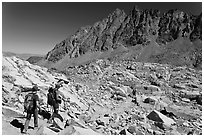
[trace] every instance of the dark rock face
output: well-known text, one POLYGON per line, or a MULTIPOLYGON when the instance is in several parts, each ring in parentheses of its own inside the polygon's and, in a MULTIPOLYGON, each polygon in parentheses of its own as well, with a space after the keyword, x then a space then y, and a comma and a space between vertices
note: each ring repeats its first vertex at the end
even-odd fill
POLYGON ((201 17, 197 16, 190 16, 187 14, 183 12, 176 10, 170 10, 162 16, 159 23, 159 35, 157 39, 157 42, 160 43, 166 44, 166 43, 174 40, 178 38, 179 37, 186 37, 191 39, 191 41, 194 41, 196 39, 201 39, 200 34, 201 36, 201 29, 200 31, 201 24, 199 24, 201 20, 201 17))
MULTIPOLYGON (((139 10, 138 8, 134 7, 132 11, 127 15, 121 9, 117 9, 111 14, 106 18, 101 21, 97 22, 92 26, 88 26, 80 28, 75 34, 58 44, 47 54, 45 59, 54 63, 60 60, 68 55, 70 59, 71 58, 76 58, 90 51, 90 52, 99 51, 103 52, 112 49, 116 49, 119 45, 123 45, 125 47, 131 47, 135 46, 139 44, 144 46, 148 44, 153 41, 159 45, 165 45, 179 38, 183 37, 189 39, 193 42, 199 39, 201 40, 202 34, 202 13, 198 16, 191 16, 181 11, 177 10, 170 10, 162 15, 161 16, 159 10, 139 10)), ((199 53, 195 52, 194 59, 193 59, 195 66, 200 64, 202 62, 199 53)))
POLYGON ((142 11, 136 8, 134 8, 128 17, 129 19, 127 23, 121 38, 125 43, 123 43, 129 46, 134 46, 137 44, 141 44, 146 45, 150 41, 151 37, 153 38, 158 35, 158 25, 160 17, 159 16, 160 12, 157 10, 146 10, 142 11))
POLYGON ((201 13, 198 17, 194 17, 194 21, 193 24, 194 22, 193 26, 194 24, 194 29, 190 35, 190 38, 192 41, 196 39, 202 39, 202 15, 201 13))
POLYGON ((50 61, 55 62, 61 59, 63 58, 61 57, 63 57, 68 53, 66 43, 65 45, 66 41, 62 41, 62 42, 56 45, 52 51, 48 52, 48 53, 45 58, 49 60, 50 61))
POLYGON ((33 56, 29 57, 26 61, 27 61, 32 64, 34 64, 38 62, 43 59, 43 57, 37 56, 33 56))

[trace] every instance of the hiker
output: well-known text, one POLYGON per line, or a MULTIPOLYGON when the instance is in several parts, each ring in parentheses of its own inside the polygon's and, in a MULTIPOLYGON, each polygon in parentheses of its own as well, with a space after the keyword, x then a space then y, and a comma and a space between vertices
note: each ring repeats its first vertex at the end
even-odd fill
POLYGON ((27 94, 25 97, 24 104, 24 110, 27 114, 25 123, 24 128, 22 132, 23 133, 27 133, 27 130, 29 126, 29 124, 32 114, 34 115, 34 129, 38 127, 38 108, 40 112, 39 99, 39 98, 37 94, 37 91, 39 91, 39 89, 37 85, 36 85, 34 86, 33 87, 31 91, 33 92, 27 94))
POLYGON ((59 108, 59 104, 61 104, 62 100, 62 98, 59 91, 58 90, 61 86, 62 88, 62 83, 60 82, 61 83, 57 83, 55 86, 55 88, 51 87, 49 88, 47 96, 47 105, 50 105, 52 107, 53 111, 53 113, 49 121, 50 123, 52 119, 53 121, 54 115, 58 115, 59 108))

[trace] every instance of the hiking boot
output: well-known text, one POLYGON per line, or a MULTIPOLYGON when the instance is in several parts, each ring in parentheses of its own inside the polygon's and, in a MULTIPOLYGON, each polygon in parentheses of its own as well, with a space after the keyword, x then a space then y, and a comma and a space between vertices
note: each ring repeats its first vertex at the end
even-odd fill
POLYGON ((52 121, 54 120, 50 119, 46 122, 49 124, 52 124, 52 121))
POLYGON ((28 131, 23 131, 20 133, 27 135, 25 134, 30 134, 26 132, 28 131))
POLYGON ((39 129, 38 128, 38 126, 35 126, 33 130, 39 129))

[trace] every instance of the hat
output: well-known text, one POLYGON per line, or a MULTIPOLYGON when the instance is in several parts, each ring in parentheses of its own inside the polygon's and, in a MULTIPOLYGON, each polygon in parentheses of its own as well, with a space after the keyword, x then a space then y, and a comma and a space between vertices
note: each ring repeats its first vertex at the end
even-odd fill
POLYGON ((32 91, 39 91, 39 89, 37 85, 35 85, 34 87, 33 85, 32 91))
POLYGON ((59 88, 63 86, 61 85, 65 82, 62 81, 60 82, 59 82, 55 84, 56 88, 59 88))

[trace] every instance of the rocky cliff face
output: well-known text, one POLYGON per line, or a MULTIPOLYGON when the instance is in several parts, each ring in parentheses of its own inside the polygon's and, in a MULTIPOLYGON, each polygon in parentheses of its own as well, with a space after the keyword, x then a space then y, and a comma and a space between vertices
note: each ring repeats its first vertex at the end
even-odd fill
POLYGON ((55 46, 54 49, 49 52, 48 53, 45 58, 46 60, 54 63, 60 60, 66 56, 69 56, 69 58, 76 58, 88 52, 94 52, 99 51, 103 52, 115 49, 121 45, 128 48, 131 47, 135 47, 139 45, 147 46, 154 42, 161 46, 161 47, 170 43, 180 38, 185 38, 190 39, 190 42, 193 42, 197 40, 201 40, 202 36, 202 18, 201 14, 198 16, 189 15, 181 11, 177 10, 171 10, 161 15, 158 10, 139 10, 138 8, 134 7, 132 11, 128 15, 124 13, 124 11, 117 9, 111 14, 106 18, 101 21, 97 22, 92 26, 88 26, 80 28, 75 34, 55 46))

